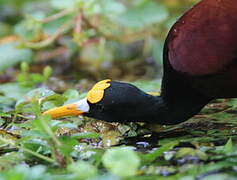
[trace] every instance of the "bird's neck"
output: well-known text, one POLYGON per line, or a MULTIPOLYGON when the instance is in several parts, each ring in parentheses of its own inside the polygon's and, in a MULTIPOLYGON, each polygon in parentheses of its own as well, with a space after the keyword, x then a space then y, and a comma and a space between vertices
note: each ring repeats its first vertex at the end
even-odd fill
POLYGON ((185 78, 177 76, 172 76, 172 79, 167 76, 163 77, 162 91, 161 96, 153 97, 153 101, 152 110, 148 121, 152 123, 152 122, 160 124, 167 124, 165 125, 173 124, 177 124, 183 122, 187 120, 197 113, 207 104, 213 99, 209 98, 201 94, 193 88, 189 86, 185 78))
POLYGON ((179 97, 178 97, 174 99, 167 99, 166 97, 162 96, 155 97, 156 101, 152 107, 153 111, 150 114, 147 119, 150 123, 155 123, 167 125, 177 124, 183 122, 187 120, 199 112, 210 100, 202 97, 188 96, 189 95, 183 96, 182 96, 178 94, 179 97))

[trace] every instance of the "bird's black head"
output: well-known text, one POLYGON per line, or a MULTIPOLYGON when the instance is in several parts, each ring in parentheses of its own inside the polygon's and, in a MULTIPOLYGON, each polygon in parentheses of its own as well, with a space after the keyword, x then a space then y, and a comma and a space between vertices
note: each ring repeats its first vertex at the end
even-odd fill
POLYGON ((141 121, 145 121, 155 109, 153 108, 155 104, 159 103, 156 97, 145 93, 133 85, 126 83, 119 82, 107 80, 103 80, 94 85, 92 89, 88 93, 86 98, 77 102, 57 108, 52 109, 45 112, 44 114, 50 114, 53 118, 61 117, 67 115, 83 115, 110 122, 124 122, 141 121))

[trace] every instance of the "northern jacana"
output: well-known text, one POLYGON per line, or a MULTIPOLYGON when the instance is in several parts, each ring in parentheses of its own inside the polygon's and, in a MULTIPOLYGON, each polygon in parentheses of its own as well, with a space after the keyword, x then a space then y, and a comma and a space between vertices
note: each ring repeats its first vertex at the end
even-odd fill
POLYGON ((176 124, 185 121, 197 113, 208 103, 212 100, 218 98, 232 98, 237 97, 237 0, 202 0, 185 14, 174 24, 169 33, 165 43, 163 56, 164 72, 162 81, 161 96, 152 96, 140 90, 131 84, 107 80, 102 81, 96 84, 89 92, 86 98, 75 103, 46 111, 44 114, 50 114, 54 119, 66 115, 83 115, 94 118, 111 122, 127 122, 136 121, 161 124, 176 124))

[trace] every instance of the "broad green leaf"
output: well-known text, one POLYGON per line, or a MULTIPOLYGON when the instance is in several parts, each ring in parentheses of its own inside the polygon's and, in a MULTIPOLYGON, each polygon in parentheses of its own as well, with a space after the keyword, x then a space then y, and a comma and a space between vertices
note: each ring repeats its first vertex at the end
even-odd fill
POLYGON ((77 4, 77 2, 80 0, 51 0, 50 2, 53 8, 60 9, 68 9, 75 8, 77 4))
POLYGON ((51 21, 45 24, 44 23, 43 30, 44 32, 49 35, 54 35, 57 30, 64 24, 66 23, 73 18, 75 18, 71 15, 66 15, 68 16, 65 16, 55 20, 56 21, 51 21))
POLYGON ((78 162, 71 164, 68 166, 68 170, 71 172, 73 172, 76 177, 76 179, 81 180, 88 179, 92 178, 97 175, 97 169, 92 165, 87 162, 83 161, 78 161, 78 162))
MULTIPOLYGON (((35 101, 39 102, 39 104, 43 104, 44 106, 44 103, 50 102, 52 103, 51 105, 57 106, 62 105, 66 98, 61 95, 57 94, 51 90, 50 90, 46 88, 38 88, 29 92, 23 97, 19 100, 17 101, 16 105, 16 109, 19 110, 23 110, 21 109, 25 107, 24 106, 29 104, 35 101)), ((46 105, 43 107, 51 107, 53 106, 46 105)))
POLYGON ((79 97, 79 92, 75 89, 69 89, 65 91, 63 95, 65 97, 68 99, 75 99, 79 97))
POLYGON ((45 133, 42 131, 36 130, 32 130, 32 129, 29 131, 23 131, 21 135, 23 137, 17 141, 21 142, 19 141, 23 140, 24 141, 26 139, 31 138, 29 139, 35 138, 39 138, 46 139, 50 137, 45 133))
POLYGON ((17 100, 22 99, 22 98, 27 92, 31 90, 31 88, 25 87, 18 86, 20 85, 16 83, 7 83, 5 84, 0 84, 0 93, 3 93, 4 96, 7 97, 11 98, 15 100, 17 100))
POLYGON ((102 158, 102 161, 105 167, 112 173, 118 176, 122 177, 126 177, 133 176, 137 174, 138 167, 140 166, 140 161, 139 157, 136 152, 135 152, 127 147, 121 147, 117 148, 114 148, 108 149, 105 153, 102 158))
POLYGON ((47 134, 48 134, 50 128, 50 132, 51 130, 49 125, 49 121, 51 120, 49 116, 40 116, 40 117, 35 119, 31 121, 33 126, 34 126, 34 129, 38 130, 47 134))
POLYGON ((4 173, 3 177, 7 180, 38 180, 42 179, 46 180, 50 180, 48 176, 50 176, 44 171, 46 171, 46 167, 42 165, 41 165, 30 167, 24 164, 22 164, 15 167, 8 171, 9 172, 4 173))
POLYGON ((30 16, 24 20, 16 25, 15 28, 15 34, 19 36, 23 39, 27 41, 33 41, 37 39, 39 39, 42 34, 42 24, 38 22, 30 16))
POLYGON ((60 151, 63 155, 68 156, 70 156, 70 153, 74 150, 74 146, 78 144, 78 141, 68 136, 60 136, 59 139, 60 143, 61 141, 60 151))
MULTIPOLYGON (((30 150, 43 154, 49 154, 50 152, 50 147, 48 143, 47 142, 40 139, 38 138, 40 137, 32 138, 33 137, 29 138, 31 139, 25 138, 26 140, 21 142, 23 147, 30 150)), ((25 158, 30 159, 36 157, 31 154, 25 151, 23 151, 24 153, 25 158)))
POLYGON ((0 62, 0 72, 19 63, 24 61, 29 62, 33 61, 32 60, 32 51, 29 49, 18 48, 16 43, 8 43, 6 44, 0 45, 0 55, 1 53, 0 62))
POLYGON ((115 0, 100 0, 99 4, 100 6, 101 13, 105 15, 110 17, 113 16, 118 15, 124 12, 126 9, 123 3, 120 2, 115 0))
POLYGON ((116 18, 117 22, 124 26, 134 28, 141 28, 147 25, 150 25, 154 23, 159 23, 163 21, 168 17, 168 13, 166 9, 160 4, 154 2, 148 1, 136 7, 133 7, 129 9, 116 18))

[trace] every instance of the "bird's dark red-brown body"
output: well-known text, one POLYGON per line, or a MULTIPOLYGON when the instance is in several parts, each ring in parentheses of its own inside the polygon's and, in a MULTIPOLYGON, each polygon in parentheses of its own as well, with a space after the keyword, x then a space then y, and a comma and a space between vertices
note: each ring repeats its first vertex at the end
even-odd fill
POLYGON ((99 93, 103 94, 103 98, 97 103, 90 103, 87 98, 88 105, 84 106, 86 101, 82 101, 73 105, 73 111, 67 106, 46 112, 46 114, 52 114, 58 117, 57 112, 61 113, 61 109, 65 110, 67 115, 74 114, 78 114, 74 107, 84 107, 81 109, 86 109, 86 112, 81 111, 84 115, 107 121, 127 122, 130 121, 141 121, 149 123, 168 124, 176 124, 185 121, 197 113, 208 103, 212 100, 218 98, 232 98, 237 97, 237 0, 203 0, 188 11, 174 24, 169 33, 164 46, 164 72, 162 81, 161 96, 153 96, 146 94, 131 84, 113 81, 109 82, 106 89, 99 89, 99 93))
POLYGON ((165 61, 169 61, 169 67, 164 68, 172 68, 179 73, 181 73, 192 78, 182 79, 186 81, 186 80, 196 89, 207 96, 217 98, 237 97, 237 20, 237 0, 203 0, 184 15, 177 22, 171 29, 166 42, 165 61))

